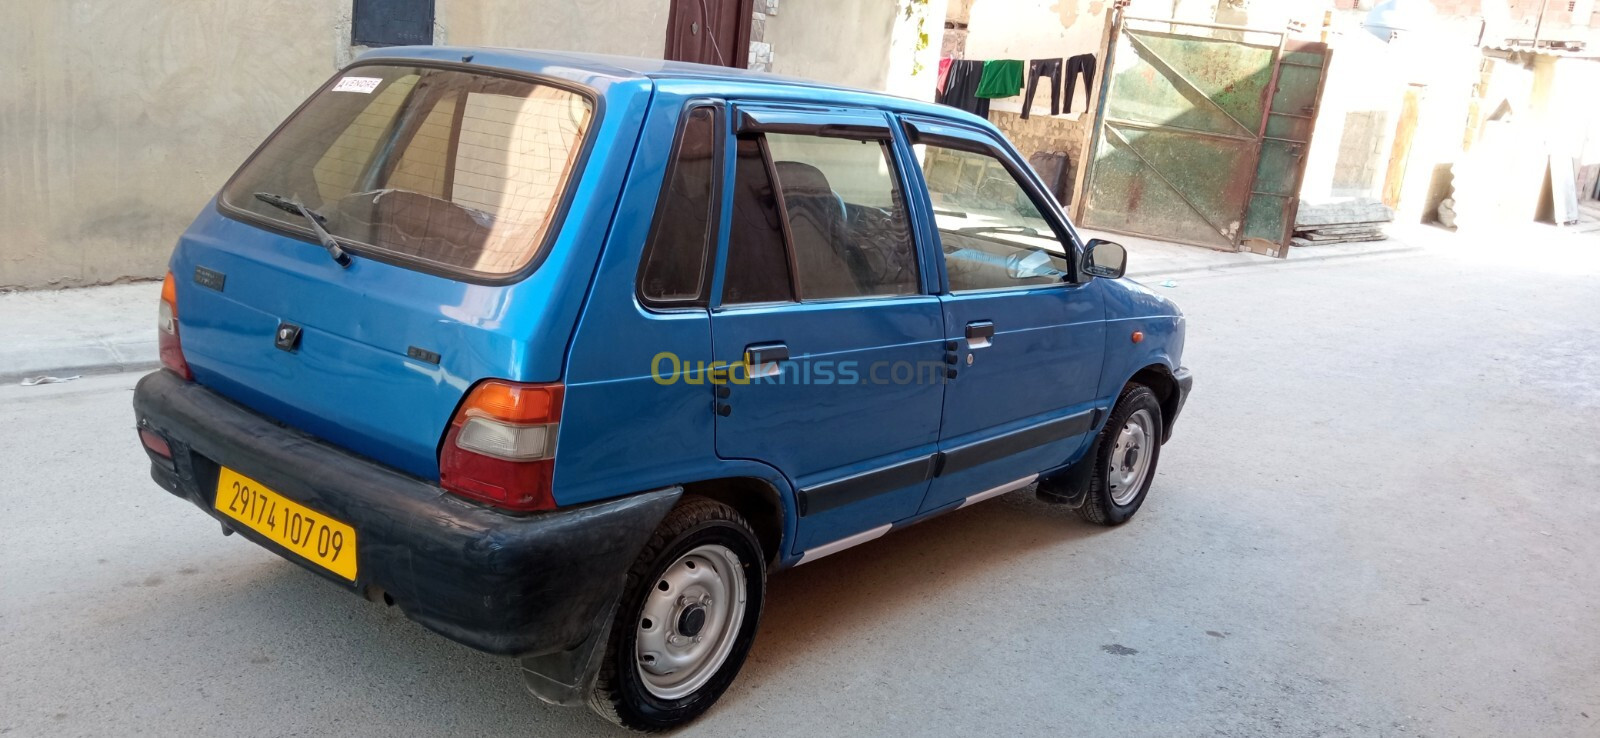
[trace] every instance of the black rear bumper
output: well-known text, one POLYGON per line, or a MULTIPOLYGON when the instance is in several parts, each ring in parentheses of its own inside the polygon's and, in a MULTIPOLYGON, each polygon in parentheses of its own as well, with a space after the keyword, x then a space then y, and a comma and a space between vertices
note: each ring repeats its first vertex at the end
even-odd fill
POLYGON ((458 642, 494 654, 524 656, 552 653, 576 647, 606 619, 621 590, 626 572, 650 534, 682 493, 676 487, 549 513, 516 517, 466 502, 429 483, 345 451, 255 413, 203 387, 161 370, 142 378, 135 391, 134 405, 140 427, 160 434, 172 446, 173 462, 152 454, 152 476, 162 487, 200 507, 226 526, 352 592, 368 596, 387 594, 411 619, 458 642), (225 465, 302 504, 349 524, 357 531, 358 578, 353 584, 299 557, 212 508, 220 465, 225 465))

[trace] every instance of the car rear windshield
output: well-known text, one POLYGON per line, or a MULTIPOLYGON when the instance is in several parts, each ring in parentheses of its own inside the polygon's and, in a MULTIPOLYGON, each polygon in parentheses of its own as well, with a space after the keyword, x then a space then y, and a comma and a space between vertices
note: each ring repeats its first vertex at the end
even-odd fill
POLYGON ((326 219, 322 223, 332 235, 352 243, 358 253, 368 250, 453 271, 499 276, 519 271, 533 259, 556 217, 594 113, 591 101, 579 93, 536 82, 451 69, 370 65, 353 68, 329 83, 299 111, 241 169, 221 194, 224 205, 274 222, 279 227, 311 233, 305 217, 285 210, 284 202, 300 204, 326 219))

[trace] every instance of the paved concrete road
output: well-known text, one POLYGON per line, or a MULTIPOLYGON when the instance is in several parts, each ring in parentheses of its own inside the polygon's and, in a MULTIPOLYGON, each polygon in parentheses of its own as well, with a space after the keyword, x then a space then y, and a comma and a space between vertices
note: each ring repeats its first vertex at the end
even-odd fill
MULTIPOLYGON (((777 576, 753 657, 724 701, 691 733, 753 735, 888 734, 1549 735, 1600 735, 1600 322, 1600 268, 1590 250, 1517 257, 1438 254, 1286 266, 1191 278, 1169 291, 1191 315, 1190 360, 1199 382, 1143 512, 1122 529, 1096 529, 1018 492, 777 576)), ((542 707, 524 693, 512 664, 445 642, 382 607, 351 597, 238 537, 222 538, 214 522, 149 483, 131 428, 129 375, 0 392, 0 732, 21 735, 571 735, 612 732, 584 711, 542 707)))

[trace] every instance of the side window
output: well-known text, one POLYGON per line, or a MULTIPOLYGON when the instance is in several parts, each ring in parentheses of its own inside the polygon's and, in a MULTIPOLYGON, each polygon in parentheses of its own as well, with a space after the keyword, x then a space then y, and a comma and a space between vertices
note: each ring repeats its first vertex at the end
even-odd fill
POLYGON ((707 272, 706 265, 714 215, 714 151, 717 138, 716 111, 709 106, 690 110, 683 123, 644 252, 639 279, 640 295, 651 304, 703 304, 707 272))
POLYGON ((800 299, 822 299, 914 294, 919 291, 918 271, 903 197, 889 154, 889 142, 773 133, 766 136, 788 226, 800 299))
POLYGON ((794 295, 776 191, 771 181, 759 138, 741 138, 738 142, 733 201, 723 292, 724 303, 757 303, 793 301, 794 295))
POLYGON ((952 292, 1060 283, 1070 274, 1069 250, 1065 248, 1028 194, 1002 162, 991 155, 931 145, 917 145, 917 153, 927 184, 952 292))

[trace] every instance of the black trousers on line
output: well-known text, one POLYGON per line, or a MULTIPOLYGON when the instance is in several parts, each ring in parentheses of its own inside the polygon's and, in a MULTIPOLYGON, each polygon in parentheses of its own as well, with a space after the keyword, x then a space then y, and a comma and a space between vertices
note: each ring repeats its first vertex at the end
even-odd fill
MULTIPOLYGON (((1060 103, 1062 62, 1061 58, 1030 60, 1027 85, 1022 107, 1021 118, 1028 119, 1039 81, 1042 77, 1049 77, 1050 108, 1052 115, 1059 115, 1061 111, 1060 103)), ((1070 106, 1070 89, 1068 90, 1068 105, 1070 106)))
POLYGON ((953 60, 948 76, 944 94, 939 98, 938 102, 970 112, 985 118, 989 116, 990 99, 976 97, 975 93, 982 75, 984 62, 980 60, 958 60, 953 60))
POLYGON ((1078 75, 1082 73, 1086 93, 1085 112, 1089 109, 1087 99, 1092 99, 1092 93, 1096 68, 1096 61, 1093 54, 1084 54, 1067 58, 1066 63, 1065 100, 1064 112, 1070 113, 1078 75))

